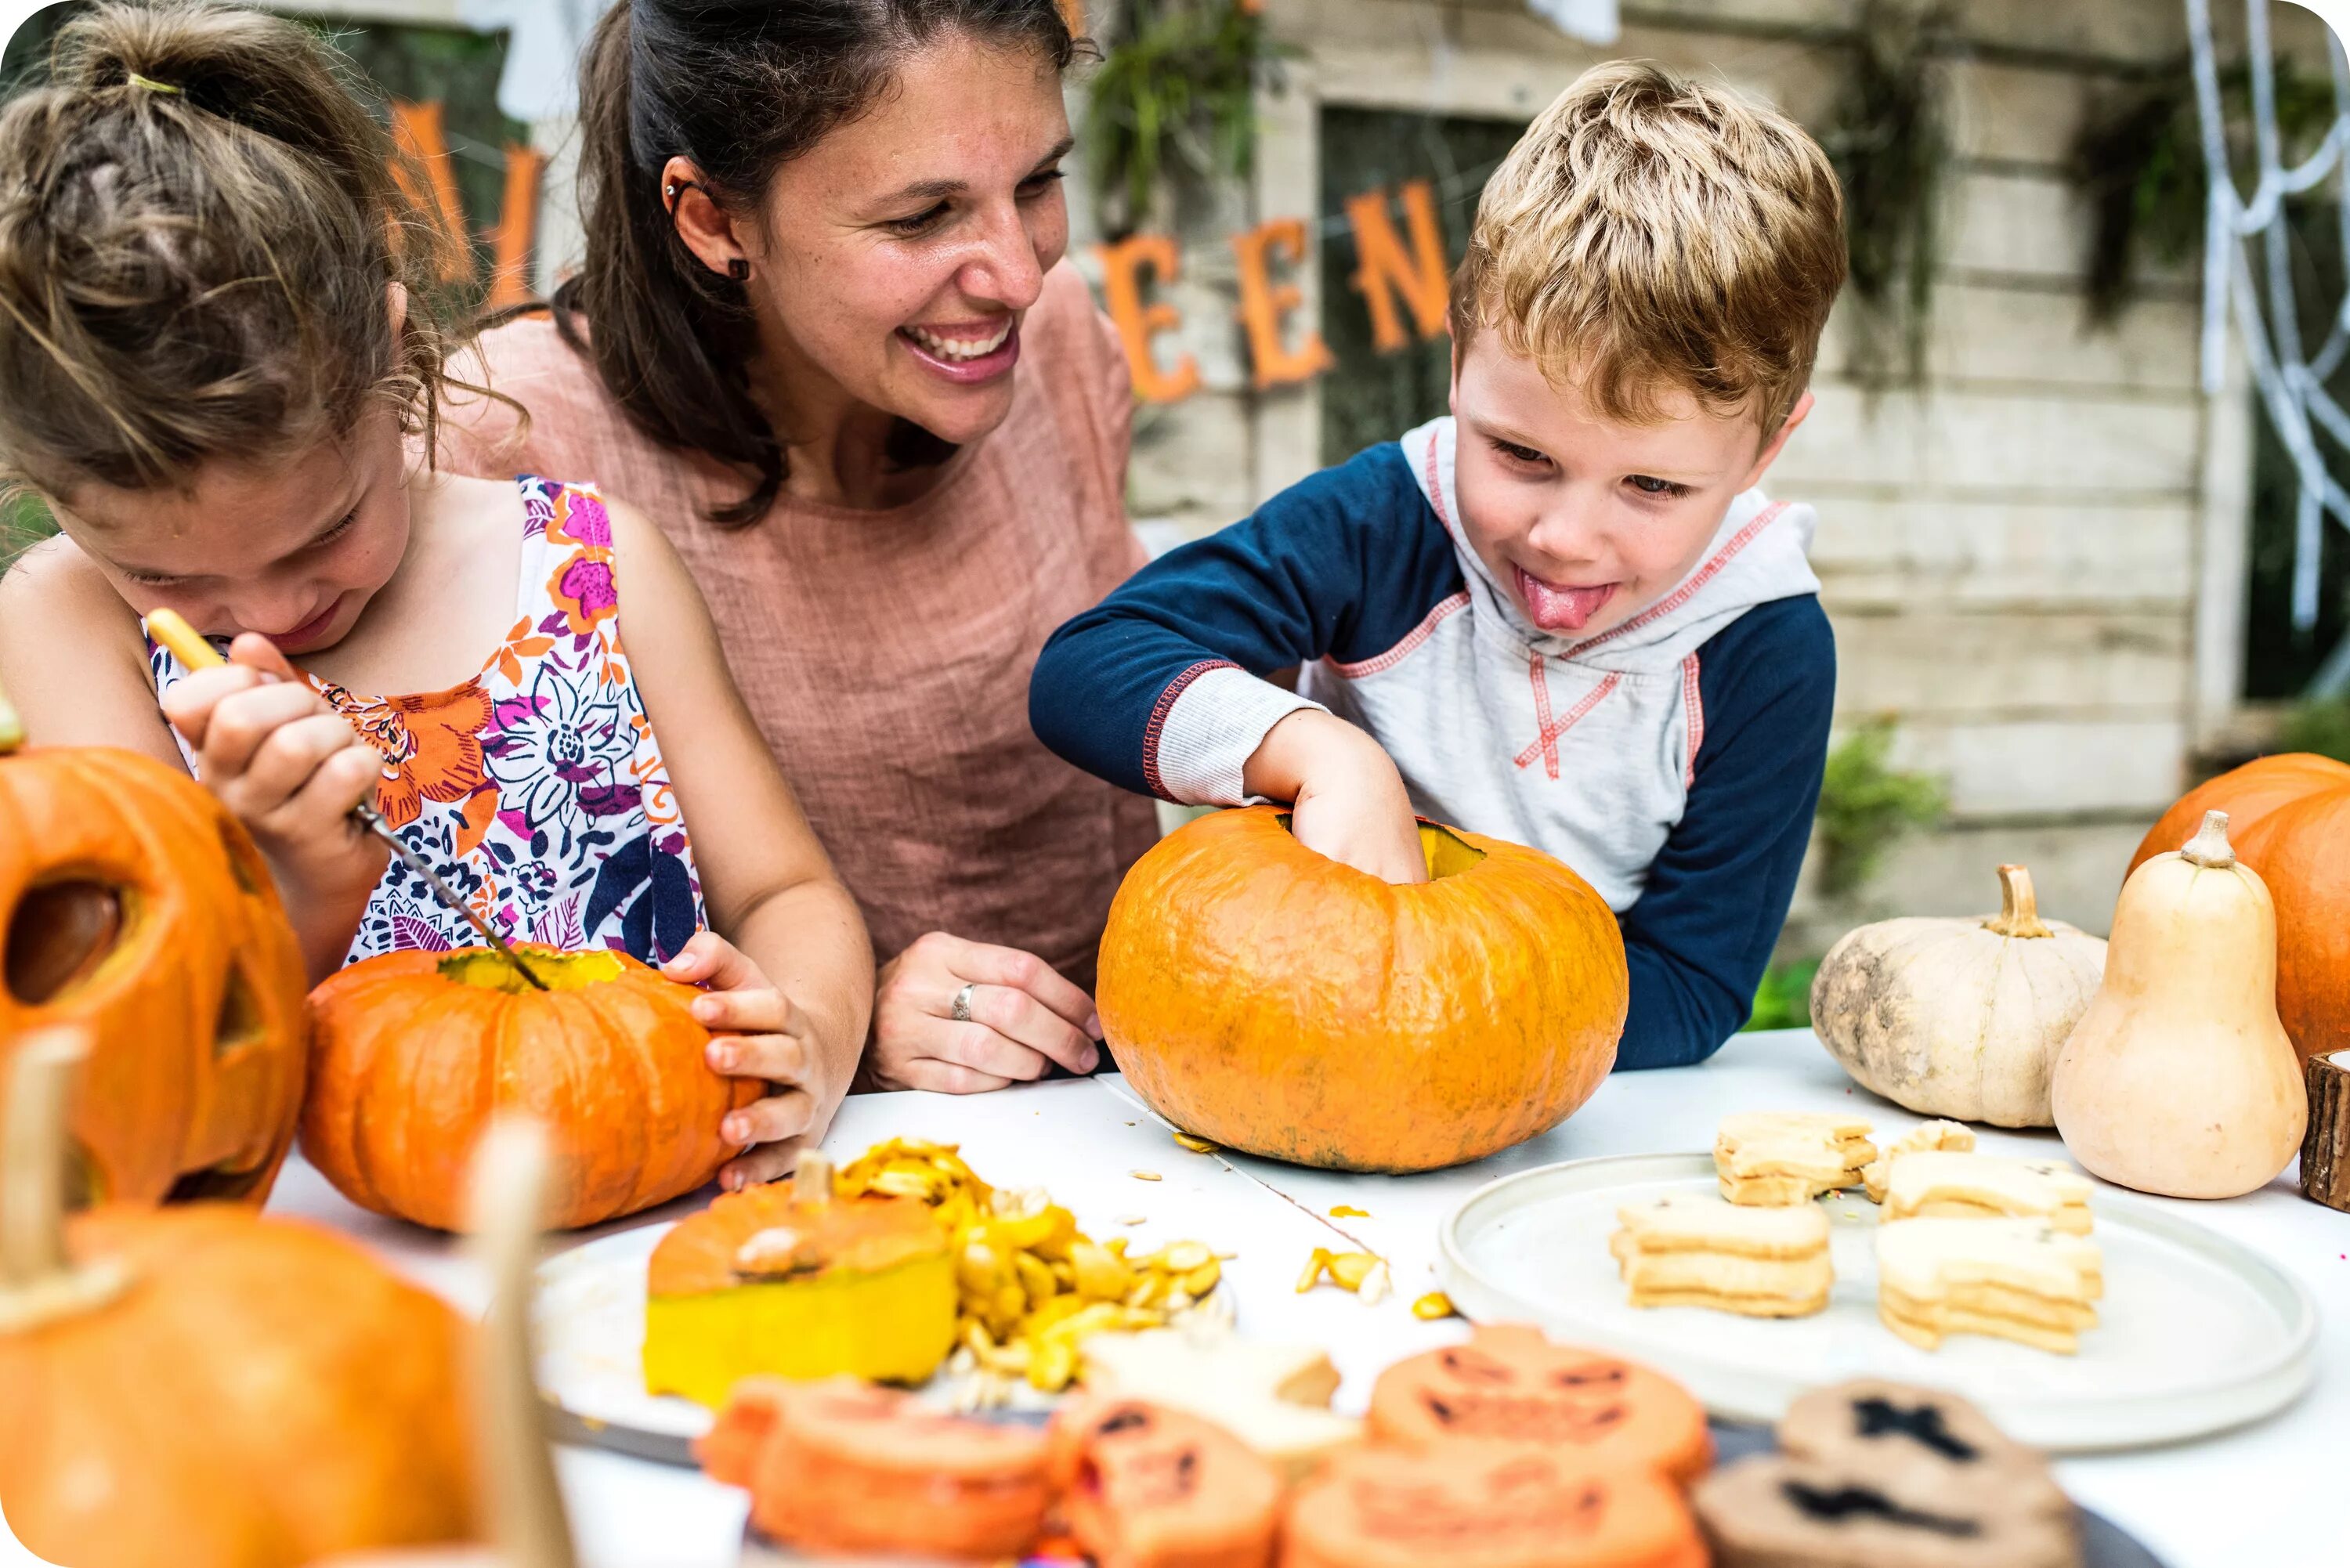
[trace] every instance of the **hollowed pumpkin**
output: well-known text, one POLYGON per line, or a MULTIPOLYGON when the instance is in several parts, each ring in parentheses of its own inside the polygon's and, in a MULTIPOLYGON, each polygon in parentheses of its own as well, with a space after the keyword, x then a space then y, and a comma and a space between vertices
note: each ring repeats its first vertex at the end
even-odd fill
POLYGON ((308 1224, 265 1219, 237 1204, 195 1203, 158 1210, 115 1204, 61 1222, 64 1102, 78 1043, 52 1031, 20 1043, 14 1060, 0 1200, 0 1490, 13 1532, 40 1558, 81 1568, 297 1568, 339 1552, 465 1539, 473 1531, 474 1500, 460 1407, 463 1328, 445 1303, 385 1271, 353 1242, 308 1224))
POLYGON ((303 1152, 346 1198, 369 1210, 448 1231, 462 1222, 471 1151, 496 1113, 528 1116, 548 1130, 552 1172, 548 1225, 575 1229, 635 1212, 702 1186, 735 1151, 719 1135, 723 1116, 759 1096, 758 1082, 714 1074, 703 1057, 709 1035, 689 1011, 696 992, 616 950, 570 953, 528 946, 523 950, 549 990, 534 992, 490 949, 387 954, 349 966, 311 992, 312 1084, 300 1122, 303 1152))
POLYGON ((2147 834, 2132 860, 2130 870, 2189 840, 2210 810, 2225 811, 2236 855, 2262 878, 2274 902, 2277 925, 2276 1002, 2281 1021, 2303 1059, 2350 1047, 2350 765, 2307 753, 2263 757, 2205 783, 2178 801, 2147 834))
POLYGON ((1296 842, 1283 812, 1268 805, 1202 817, 1159 842, 1130 869, 1114 901, 1101 945, 1097 1000, 1104 1032, 1128 1080, 1162 1115, 1189 1132, 1247 1152, 1330 1168, 1399 1173, 1477 1160, 1557 1125, 1587 1100, 1611 1067, 1629 998, 1624 947, 1613 914, 1593 888, 1561 862, 1533 849, 1427 824, 1419 831, 1431 880, 1400 887, 1334 862, 1296 842))
POLYGON ((0 920, 5 923, 0 978, 0 1071, 18 1041, 47 1026, 77 1027, 93 1043, 71 1128, 81 1197, 137 1204, 200 1197, 263 1201, 292 1142, 305 1076, 304 960, 265 867, 242 827, 203 786, 168 766, 130 752, 100 748, 9 749, 0 738, 0 920))

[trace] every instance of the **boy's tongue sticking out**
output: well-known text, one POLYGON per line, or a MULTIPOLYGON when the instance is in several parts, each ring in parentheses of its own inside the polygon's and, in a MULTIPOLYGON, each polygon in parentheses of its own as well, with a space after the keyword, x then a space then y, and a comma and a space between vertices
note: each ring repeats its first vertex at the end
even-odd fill
POLYGON ((1586 587, 1550 583, 1513 565, 1515 586, 1531 620, 1542 630, 1554 633, 1580 631, 1615 595, 1617 585, 1611 582, 1586 587))

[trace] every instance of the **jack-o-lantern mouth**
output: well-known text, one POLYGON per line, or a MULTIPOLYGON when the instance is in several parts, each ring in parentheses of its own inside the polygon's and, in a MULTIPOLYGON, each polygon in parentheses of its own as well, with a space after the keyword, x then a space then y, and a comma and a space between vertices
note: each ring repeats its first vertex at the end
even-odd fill
MULTIPOLYGON (((624 967, 619 956, 608 951, 564 952, 530 944, 516 943, 517 950, 524 952, 532 972, 541 979, 548 992, 580 990, 618 980, 624 967)), ((485 950, 468 950, 442 960, 436 967, 442 978, 458 984, 519 994, 530 990, 528 983, 500 954, 485 950)))
POLYGON ((1565 1485, 1547 1465, 1503 1468, 1487 1478, 1483 1496, 1462 1496, 1438 1485, 1375 1488, 1362 1483, 1353 1489, 1357 1512, 1370 1534, 1419 1542, 1473 1542, 1513 1539, 1539 1540, 1593 1533, 1607 1511, 1607 1490, 1602 1481, 1588 1477, 1565 1485))
POLYGON ((1504 1395, 1480 1391, 1452 1391, 1422 1395, 1423 1407, 1441 1429, 1455 1436, 1522 1441, 1596 1441, 1623 1425, 1630 1413, 1621 1401, 1595 1404, 1536 1396, 1504 1395))

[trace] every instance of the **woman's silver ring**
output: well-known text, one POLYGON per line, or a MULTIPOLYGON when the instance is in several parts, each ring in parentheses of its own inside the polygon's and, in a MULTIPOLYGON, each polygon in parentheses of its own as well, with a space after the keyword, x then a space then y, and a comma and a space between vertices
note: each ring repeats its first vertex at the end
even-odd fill
POLYGON ((969 1022, 972 1020, 972 1003, 977 982, 967 982, 959 989, 953 998, 951 1010, 951 1018, 956 1022, 969 1022))

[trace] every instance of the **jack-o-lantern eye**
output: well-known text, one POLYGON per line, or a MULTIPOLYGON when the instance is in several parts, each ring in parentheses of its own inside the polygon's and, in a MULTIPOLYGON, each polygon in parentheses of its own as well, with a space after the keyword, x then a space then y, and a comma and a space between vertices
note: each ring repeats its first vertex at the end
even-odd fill
POLYGON ((90 978, 119 946, 127 920, 123 889, 89 877, 49 882, 28 889, 18 902, 6 929, 5 978, 10 994, 25 1005, 38 1006, 52 1002, 90 978))
POLYGON ((1555 1381, 1562 1387, 1578 1390, 1603 1389, 1620 1389, 1627 1381, 1626 1369, 1619 1364, 1597 1364, 1569 1369, 1555 1374, 1555 1381))
POLYGON ((1515 1375, 1506 1364, 1467 1347, 1457 1347, 1443 1353, 1441 1363, 1447 1372, 1462 1382, 1492 1386, 1506 1385, 1515 1381, 1515 1375))

